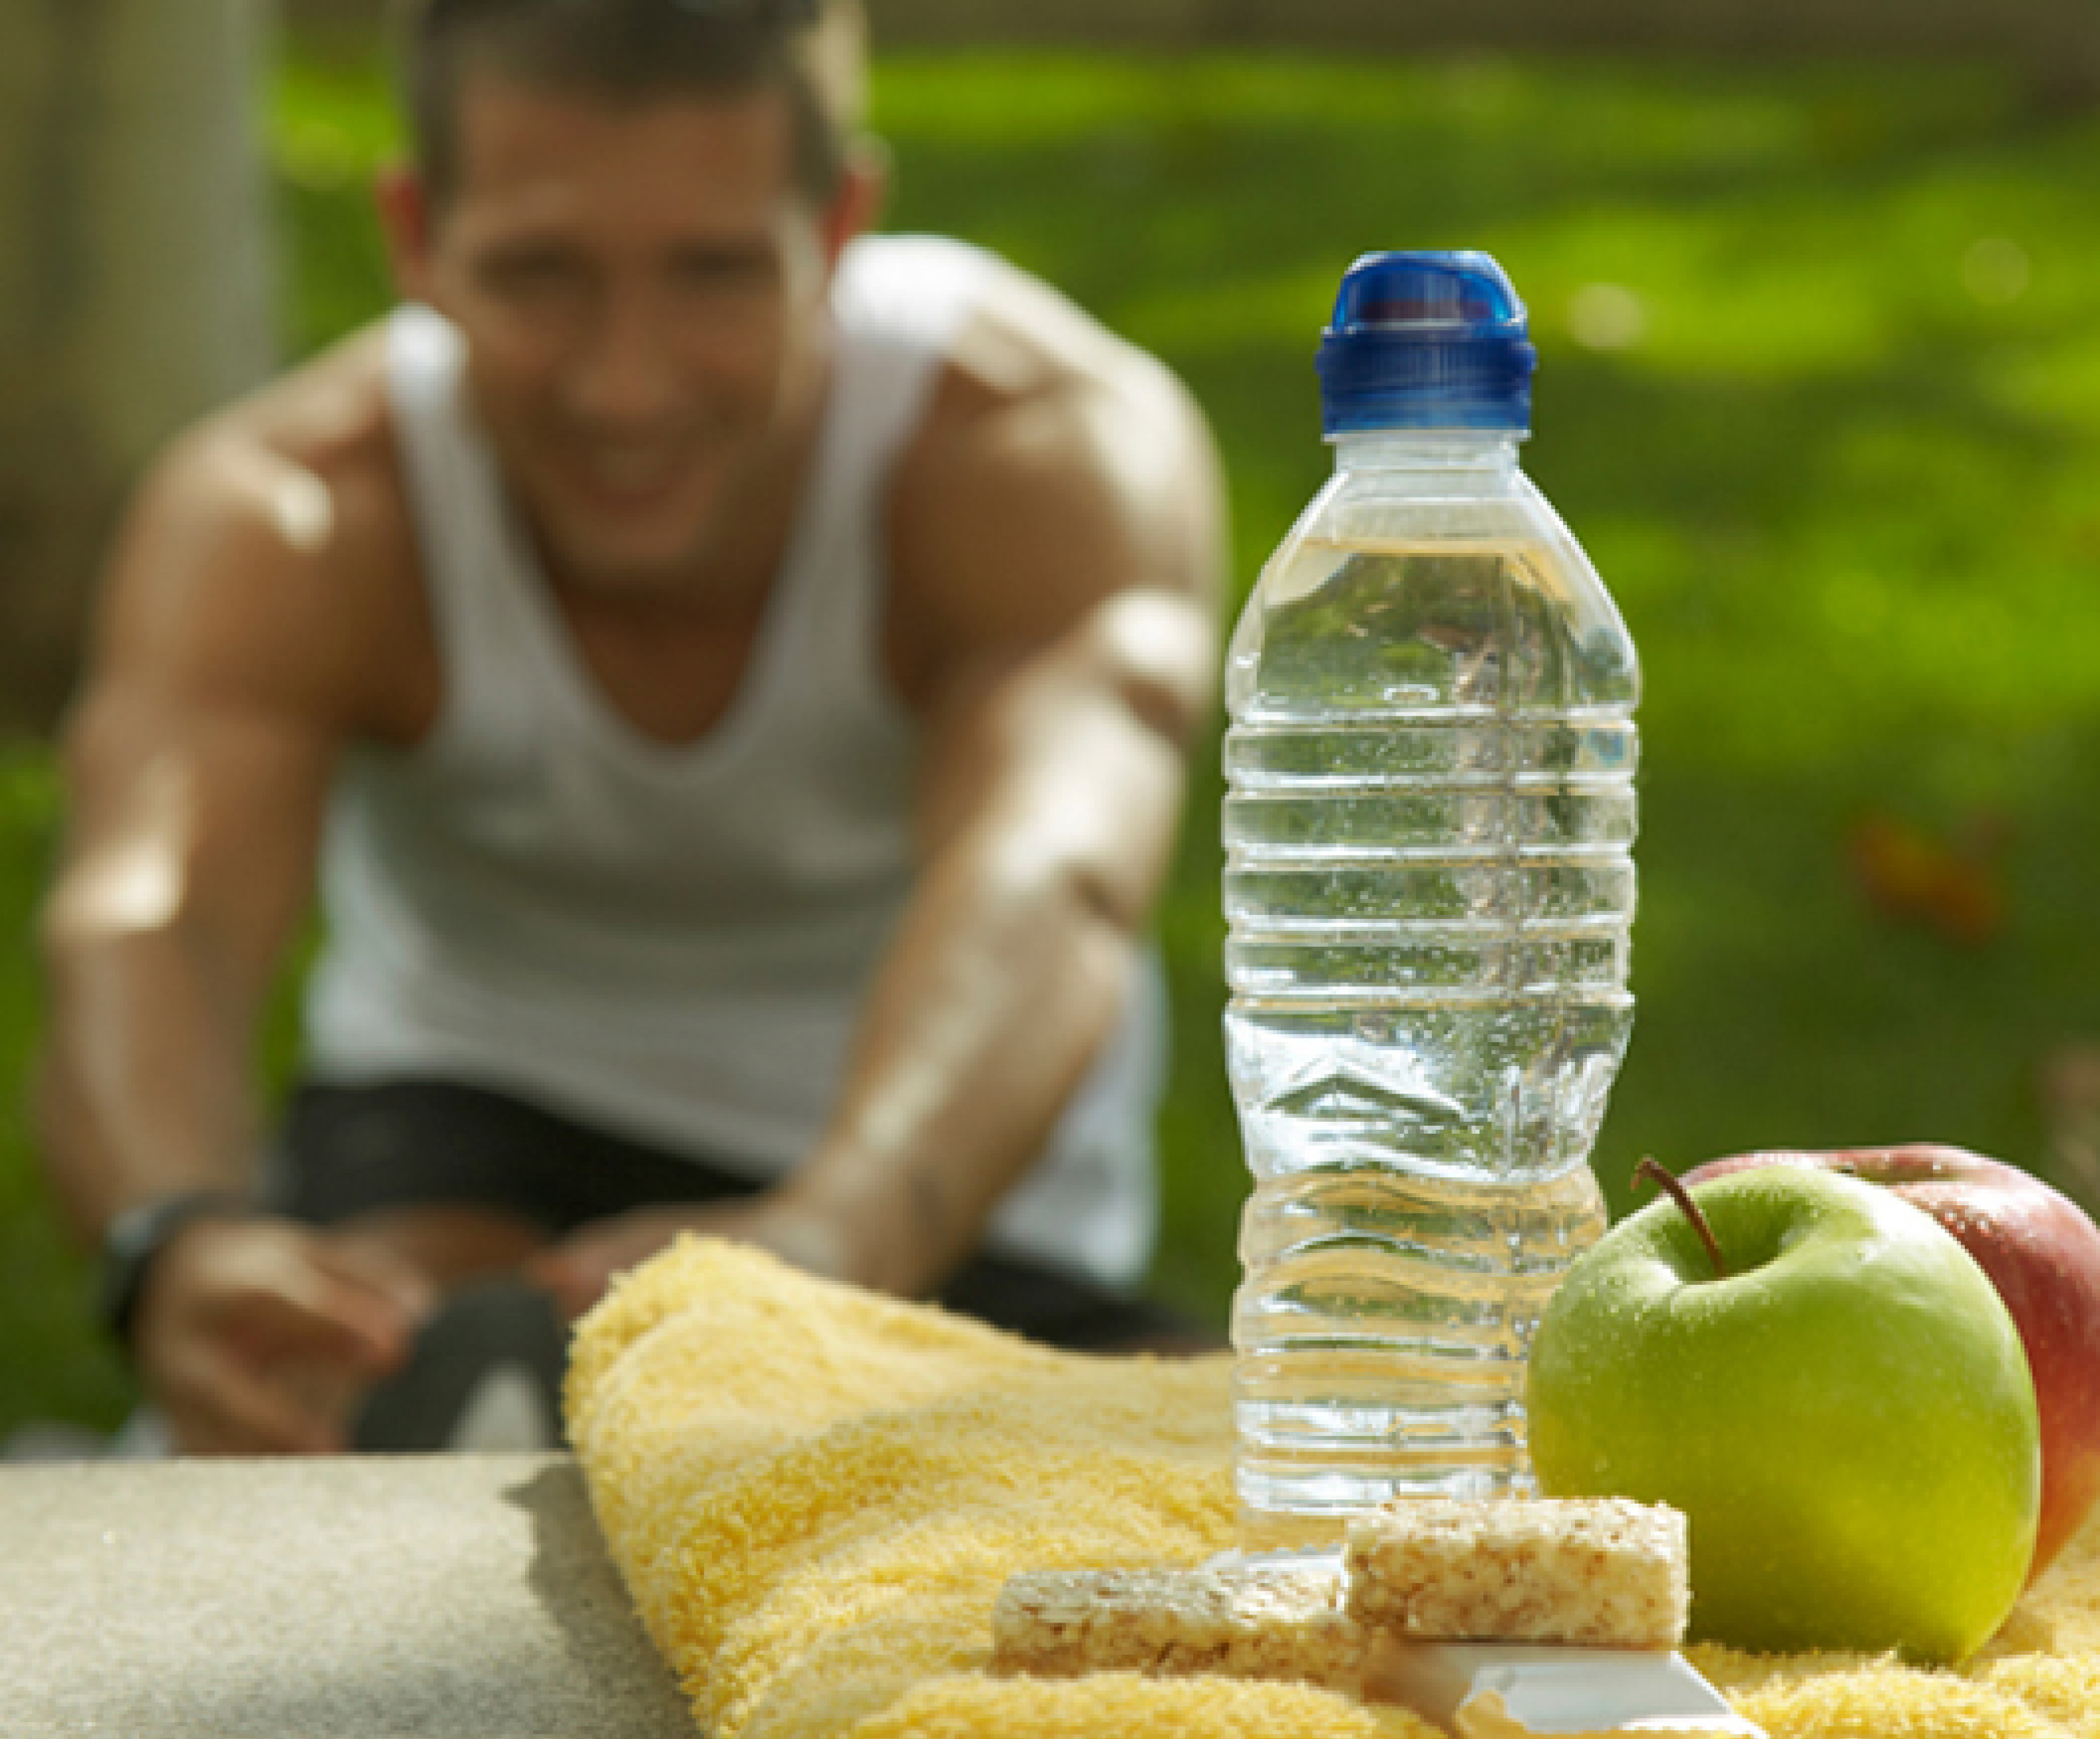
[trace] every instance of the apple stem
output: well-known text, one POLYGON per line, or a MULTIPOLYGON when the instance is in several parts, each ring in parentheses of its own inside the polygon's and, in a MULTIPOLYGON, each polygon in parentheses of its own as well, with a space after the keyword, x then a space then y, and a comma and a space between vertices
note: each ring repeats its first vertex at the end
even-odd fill
POLYGON ((1636 1185, 1646 1181, 1664 1190, 1688 1218, 1705 1247, 1718 1279, 1728 1278, 1729 1271, 1708 1220, 1683 1184, 1673 1174, 1651 1157, 1644 1157, 1635 1168, 1633 1179, 1636 1185))

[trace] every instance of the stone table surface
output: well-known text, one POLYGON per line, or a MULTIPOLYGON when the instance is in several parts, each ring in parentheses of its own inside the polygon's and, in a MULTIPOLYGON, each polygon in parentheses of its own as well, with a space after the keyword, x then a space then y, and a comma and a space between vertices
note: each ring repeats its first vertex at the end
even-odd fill
POLYGON ((577 1463, 562 1455, 460 1455, 273 1461, 112 1462, 0 1468, 0 1732, 10 1739, 82 1735, 144 1739, 694 1739, 698 1729, 673 1679, 642 1631, 592 1517, 577 1463))

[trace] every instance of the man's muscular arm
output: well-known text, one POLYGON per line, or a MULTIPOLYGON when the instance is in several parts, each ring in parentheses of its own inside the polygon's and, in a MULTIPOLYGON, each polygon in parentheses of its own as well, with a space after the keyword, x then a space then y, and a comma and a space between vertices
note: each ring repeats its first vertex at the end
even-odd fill
POLYGON ((820 1258, 856 1282, 909 1295, 931 1291, 975 1248, 994 1210, 1036 1158, 1123 1010, 1138 940, 1171 856, 1183 781, 1182 740, 1202 708, 1213 638, 1207 614, 1186 594, 1146 589, 1096 605, 1052 647, 987 676, 977 693, 956 697, 938 741, 926 806, 927 857, 921 884, 869 1001, 842 1103, 823 1143, 785 1194, 820 1258))
POLYGON ((754 1232, 788 1254, 858 1282, 909 1295, 933 1290, 977 1246, 999 1201, 1025 1176, 1120 1016, 1138 943, 1170 860, 1183 790, 1185 749, 1211 704, 1221 512, 1215 461, 1200 417, 1164 369, 1097 333, 1079 329, 1055 365, 1029 356, 1026 333, 1065 312, 1031 286, 1017 285, 1006 334, 995 320, 963 355, 976 377, 948 386, 962 401, 909 461, 892 518, 899 673, 929 722, 918 807, 920 879, 865 1009, 840 1106, 816 1151, 758 1216, 754 1232))
MULTIPOLYGON (((124 1208, 202 1188, 249 1189, 256 1132, 251 1060, 259 1009, 307 905, 324 792, 355 689, 360 638, 340 608, 339 502, 310 474, 224 430, 206 430, 177 448, 143 490, 116 554, 88 685, 65 735, 68 830, 61 869, 42 918, 51 1010, 37 1095, 42 1147, 60 1204, 81 1235, 97 1239, 124 1208)), ((399 1356, 413 1296, 399 1278, 289 1227, 260 1220, 195 1223, 178 1235, 155 1269, 135 1326, 142 1374, 188 1448, 288 1449, 328 1446, 333 1433, 262 1374, 272 1362, 377 1369, 399 1356)))

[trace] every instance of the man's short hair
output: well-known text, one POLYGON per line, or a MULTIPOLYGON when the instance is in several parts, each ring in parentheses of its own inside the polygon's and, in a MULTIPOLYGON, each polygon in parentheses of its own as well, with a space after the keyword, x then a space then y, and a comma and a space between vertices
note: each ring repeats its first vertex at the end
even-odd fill
POLYGON ((459 185, 459 95, 468 74, 484 72, 530 88, 627 104, 687 97, 730 100, 775 90, 786 99, 794 131, 794 184, 821 206, 839 189, 864 104, 865 46, 859 0, 399 0, 399 40, 403 90, 418 169, 435 199, 443 201, 459 185))

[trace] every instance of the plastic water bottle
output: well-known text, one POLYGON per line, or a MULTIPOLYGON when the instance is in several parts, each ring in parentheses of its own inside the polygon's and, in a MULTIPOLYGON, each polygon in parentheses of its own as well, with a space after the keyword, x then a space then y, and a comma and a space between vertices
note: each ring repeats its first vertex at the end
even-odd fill
POLYGON ((1242 1221, 1233 1330, 1242 1545, 1251 1549, 1331 1543, 1349 1513, 1399 1495, 1517 1496, 1530 1491, 1523 1388, 1530 1336, 1559 1278, 1604 1225, 1588 1155, 1629 1036, 1638 664, 1622 620, 1589 559, 1518 465, 1535 360, 1522 303, 1497 263, 1478 252, 1366 255, 1347 273, 1320 355, 1324 422, 1337 466, 1262 572, 1229 651, 1225 813, 1229 1065, 1255 1188, 1242 1221))

